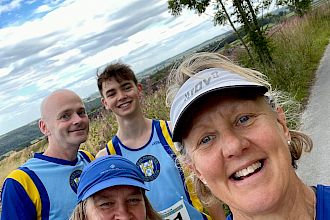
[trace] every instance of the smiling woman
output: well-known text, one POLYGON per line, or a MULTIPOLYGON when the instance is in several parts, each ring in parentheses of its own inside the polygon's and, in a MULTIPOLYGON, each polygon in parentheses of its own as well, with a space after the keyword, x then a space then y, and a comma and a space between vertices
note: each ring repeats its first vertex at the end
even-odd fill
POLYGON ((71 217, 71 220, 81 220, 124 219, 149 220, 161 220, 161 218, 155 210, 152 207, 145 194, 145 190, 149 188, 145 185, 142 173, 136 165, 130 161, 120 156, 114 155, 116 156, 106 156, 100 157, 88 165, 81 175, 77 193, 78 197, 78 203, 71 217))
POLYGON ((173 138, 178 149, 181 153, 181 160, 191 172, 198 195, 204 203, 211 203, 220 199, 228 205, 232 213, 226 219, 321 219, 330 219, 330 187, 321 185, 309 187, 296 175, 296 162, 300 157, 303 150, 308 151, 312 150, 312 142, 310 138, 302 133, 288 128, 284 111, 278 103, 274 92, 262 73, 236 65, 221 55, 212 53, 198 53, 184 61, 176 70, 172 71, 169 80, 170 87, 168 91, 167 101, 172 104, 170 116, 173 128, 173 138))

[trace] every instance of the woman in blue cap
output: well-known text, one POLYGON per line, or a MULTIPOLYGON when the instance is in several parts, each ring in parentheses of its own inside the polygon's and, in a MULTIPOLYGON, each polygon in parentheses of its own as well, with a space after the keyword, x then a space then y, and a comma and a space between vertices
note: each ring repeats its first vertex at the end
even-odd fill
POLYGON ((143 175, 136 165, 130 161, 120 156, 104 156, 95 160, 91 163, 83 170, 78 187, 77 195, 78 197, 78 203, 71 217, 72 220, 97 220, 106 219, 117 220, 121 219, 140 220, 161 220, 161 218, 156 211, 154 211, 145 194, 145 190, 148 190, 143 179, 143 175))
POLYGON ((286 117, 283 109, 277 101, 279 96, 271 88, 266 77, 260 72, 238 66, 226 58, 216 53, 197 53, 183 61, 180 65, 171 75, 170 87, 167 98, 171 103, 170 117, 173 129, 173 140, 178 150, 181 154, 181 161, 191 172, 197 193, 204 203, 210 203, 220 200, 228 205, 232 213, 227 219, 241 220, 252 219, 266 220, 271 219, 309 220, 314 219, 323 220, 330 219, 330 187, 321 185, 311 187, 306 185, 296 174, 296 162, 300 157, 303 151, 309 151, 313 148, 311 138, 301 132, 289 129, 286 122, 286 117))

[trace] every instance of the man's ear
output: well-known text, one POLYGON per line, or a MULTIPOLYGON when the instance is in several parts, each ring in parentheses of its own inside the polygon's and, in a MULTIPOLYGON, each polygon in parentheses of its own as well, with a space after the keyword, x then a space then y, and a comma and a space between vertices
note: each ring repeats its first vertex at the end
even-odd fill
POLYGON ((139 96, 138 94, 139 98, 141 98, 143 97, 143 92, 142 94, 143 90, 143 85, 140 83, 139 83, 136 85, 137 87, 138 92, 139 96))
POLYGON ((109 110, 108 106, 107 108, 107 103, 105 99, 105 98, 102 97, 101 100, 101 102, 105 109, 109 110))
POLYGON ((289 128, 287 126, 286 117, 282 107, 278 107, 276 108, 277 116, 277 120, 281 126, 288 141, 289 139, 290 141, 291 137, 290 135, 289 128))
POLYGON ((45 122, 43 119, 40 119, 38 123, 40 131, 46 136, 49 136, 50 135, 50 131, 49 131, 45 122))
POLYGON ((142 92, 143 88, 143 85, 141 83, 137 83, 137 88, 139 92, 142 92))

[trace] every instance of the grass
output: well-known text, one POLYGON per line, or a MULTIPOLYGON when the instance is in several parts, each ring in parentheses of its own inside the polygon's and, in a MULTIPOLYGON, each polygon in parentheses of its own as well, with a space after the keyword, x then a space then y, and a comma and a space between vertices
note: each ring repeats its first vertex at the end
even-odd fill
POLYGON ((259 70, 267 75, 274 88, 282 91, 286 91, 298 101, 305 104, 308 98, 310 88, 313 83, 315 72, 326 47, 329 43, 330 33, 330 4, 326 3, 322 7, 318 7, 310 13, 303 17, 299 17, 293 16, 287 19, 273 28, 269 34, 272 48, 273 63, 269 65, 264 65, 260 63, 252 64, 248 62, 245 54, 241 58, 242 62, 249 66, 259 70))
MULTIPOLYGON (((273 60, 273 64, 266 66, 260 63, 256 63, 252 66, 244 53, 238 53, 239 62, 245 65, 259 70, 267 75, 274 88, 288 92, 292 96, 301 103, 305 103, 308 97, 310 87, 313 83, 315 71, 323 54, 330 37, 330 4, 326 3, 322 7, 318 7, 309 14, 304 17, 291 17, 276 26, 269 32, 272 48, 273 60)), ((104 146, 104 141, 108 141, 115 133, 117 129, 116 119, 112 113, 102 111, 97 117, 92 119, 90 125, 90 132, 89 139, 81 147, 95 154, 104 146)), ((147 91, 147 94, 142 98, 142 103, 146 116, 150 118, 169 119, 169 110, 165 103, 165 98, 166 88, 164 84, 155 92, 147 91)), ((46 142, 40 142, 19 152, 14 153, 0 162, 0 185, 2 185, 4 178, 13 170, 30 158, 32 152, 43 151, 46 142)))
POLYGON ((2 186, 3 182, 5 178, 11 171, 15 169, 22 164, 27 160, 32 157, 34 152, 39 152, 43 151, 45 146, 47 145, 45 140, 43 140, 22 150, 21 151, 12 153, 10 156, 0 161, 0 171, 1 169, 0 176, 0 186, 2 186))

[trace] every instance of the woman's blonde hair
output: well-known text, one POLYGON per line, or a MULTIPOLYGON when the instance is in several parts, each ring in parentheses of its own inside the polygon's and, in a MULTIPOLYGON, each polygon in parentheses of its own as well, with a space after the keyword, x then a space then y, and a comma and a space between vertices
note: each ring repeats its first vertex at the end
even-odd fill
MULTIPOLYGON (((258 71, 242 67, 236 64, 221 54, 215 53, 201 52, 203 53, 196 53, 186 59, 177 67, 172 70, 167 80, 168 87, 166 99, 167 105, 171 105, 178 91, 185 81, 189 79, 190 77, 203 70, 211 68, 221 68, 238 74, 253 82, 256 82, 261 84, 268 88, 268 92, 264 95, 271 108, 275 111, 277 107, 281 106, 283 108, 288 119, 288 126, 290 130, 291 140, 288 145, 291 155, 291 160, 293 168, 297 168, 296 161, 300 158, 302 151, 309 152, 313 146, 312 141, 308 135, 296 130, 298 126, 297 121, 299 121, 299 103, 293 99, 286 93, 272 90, 272 88, 265 75, 258 71)), ((203 204, 207 206, 219 199, 214 197, 208 187, 192 172, 187 172, 191 174, 188 179, 191 180, 194 185, 197 195, 201 200, 203 204)), ((184 169, 189 170, 189 165, 191 161, 183 144, 176 141, 175 145, 180 153, 178 159, 184 168, 184 169)))
MULTIPOLYGON (((71 214, 70 220, 85 220, 87 219, 86 210, 86 206, 87 202, 89 202, 94 199, 93 198, 91 195, 90 197, 83 201, 79 202, 73 211, 72 216, 71 214)), ((143 192, 143 197, 145 202, 146 214, 146 220, 162 220, 161 216, 155 211, 147 198, 144 191, 143 192)))

